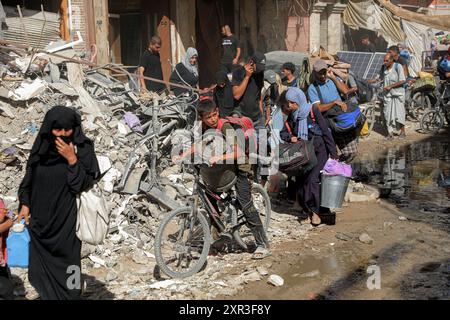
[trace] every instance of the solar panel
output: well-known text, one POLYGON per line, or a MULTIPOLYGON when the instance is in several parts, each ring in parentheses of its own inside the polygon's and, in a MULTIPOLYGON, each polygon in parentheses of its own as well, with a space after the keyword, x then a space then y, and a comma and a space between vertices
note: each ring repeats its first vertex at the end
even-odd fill
POLYGON ((369 66, 374 53, 345 51, 341 51, 336 53, 339 58, 339 60, 351 64, 351 69, 355 75, 362 79, 363 79, 366 73, 368 65, 369 66))
POLYGON ((385 53, 375 53, 361 52, 345 51, 336 52, 339 60, 351 64, 351 69, 355 75, 362 79, 372 79, 376 77, 379 73, 384 59, 385 53))
POLYGON ((375 53, 369 66, 368 67, 363 79, 374 79, 379 74, 384 61, 384 57, 387 53, 375 53))

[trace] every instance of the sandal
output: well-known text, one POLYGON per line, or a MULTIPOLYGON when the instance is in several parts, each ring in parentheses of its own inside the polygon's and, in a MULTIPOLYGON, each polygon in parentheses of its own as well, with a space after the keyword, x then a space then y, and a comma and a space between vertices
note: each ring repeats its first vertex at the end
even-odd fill
POLYGON ((254 252, 251 258, 254 260, 259 260, 263 259, 272 255, 271 251, 269 249, 262 247, 257 247, 257 248, 254 252))

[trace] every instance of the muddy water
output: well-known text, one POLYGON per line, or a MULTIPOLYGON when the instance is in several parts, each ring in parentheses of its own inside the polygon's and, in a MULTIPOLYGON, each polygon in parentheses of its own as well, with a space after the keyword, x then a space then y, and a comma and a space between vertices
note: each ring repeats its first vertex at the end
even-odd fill
POLYGON ((371 154, 363 156, 360 162, 354 165, 354 172, 360 181, 378 186, 384 197, 395 203, 401 208, 414 209, 422 213, 428 212, 449 213, 450 209, 450 142, 419 142, 406 146, 390 148, 380 154, 371 154))
POLYGON ((354 165, 354 173, 359 181, 379 187, 384 194, 387 206, 375 203, 361 204, 352 204, 339 215, 339 220, 336 226, 324 228, 309 241, 299 243, 292 248, 288 247, 296 257, 281 249, 281 254, 277 256, 273 272, 278 272, 285 280, 284 287, 273 288, 264 283, 254 283, 236 298, 265 299, 450 299, 450 184, 445 189, 445 182, 450 180, 450 141, 442 141, 420 142, 407 146, 387 148, 383 151, 370 153, 361 156, 359 162, 354 165), (368 268, 374 266, 380 267, 382 277, 380 290, 367 290, 368 268), (373 244, 363 244, 358 239, 362 232, 369 234, 373 239, 373 244), (398 219, 399 214, 408 218, 407 223, 398 219))

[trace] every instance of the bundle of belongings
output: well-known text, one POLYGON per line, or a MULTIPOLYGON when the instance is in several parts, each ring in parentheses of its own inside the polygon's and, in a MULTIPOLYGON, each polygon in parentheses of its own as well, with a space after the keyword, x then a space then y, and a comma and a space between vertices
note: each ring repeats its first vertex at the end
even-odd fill
POLYGON ((319 51, 311 54, 310 59, 310 65, 314 65, 315 62, 321 59, 325 61, 330 67, 336 76, 340 77, 343 81, 347 82, 349 75, 349 70, 352 66, 348 63, 342 62, 338 60, 337 56, 330 55, 323 47, 320 47, 319 51))
POLYGON ((419 77, 416 81, 415 79, 413 86, 413 90, 414 92, 419 91, 433 91, 436 86, 436 82, 434 77, 433 74, 426 72, 422 71, 420 72, 419 73, 419 77))

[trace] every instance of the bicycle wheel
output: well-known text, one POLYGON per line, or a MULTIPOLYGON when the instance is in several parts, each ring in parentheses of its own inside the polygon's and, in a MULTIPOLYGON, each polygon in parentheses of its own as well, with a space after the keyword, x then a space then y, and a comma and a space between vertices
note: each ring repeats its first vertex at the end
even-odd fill
POLYGON ((371 106, 367 106, 364 111, 364 115, 365 115, 369 130, 369 134, 373 129, 376 119, 375 111, 375 107, 371 106))
MULTIPOLYGON (((252 197, 254 205, 258 212, 262 223, 267 234, 267 232, 269 227, 271 215, 271 207, 270 198, 266 190, 259 184, 254 183, 252 186, 252 197)), ((246 249, 248 248, 247 243, 253 240, 253 236, 250 230, 246 224, 238 228, 234 232, 234 237, 237 242, 242 248, 246 249)), ((232 224, 236 225, 243 216, 242 210, 237 211, 232 209, 232 224)))
POLYGON ((173 278, 184 278, 189 277, 199 272, 206 262, 211 244, 211 236, 208 221, 202 213, 192 214, 192 209, 189 207, 184 207, 173 211, 164 218, 159 227, 155 239, 155 257, 158 265, 164 273, 173 278))
POLYGON ((437 110, 430 110, 423 115, 420 122, 421 130, 425 133, 437 133, 443 127, 444 123, 444 119, 441 113, 437 110))
POLYGON ((450 126, 450 109, 447 107, 448 108, 444 109, 444 115, 448 126, 449 124, 450 126))
POLYGON ((431 109, 432 105, 431 106, 431 101, 429 95, 425 92, 416 92, 413 96, 411 100, 410 105, 409 112, 411 115, 415 120, 419 120, 423 114, 427 111, 431 109))

